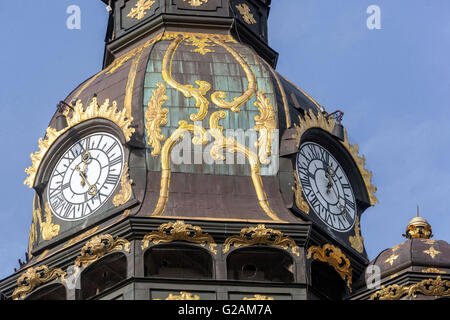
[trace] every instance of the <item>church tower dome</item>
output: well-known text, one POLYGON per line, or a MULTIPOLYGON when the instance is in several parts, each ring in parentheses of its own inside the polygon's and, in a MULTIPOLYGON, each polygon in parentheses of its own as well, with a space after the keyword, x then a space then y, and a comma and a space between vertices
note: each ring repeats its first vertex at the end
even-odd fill
POLYGON ((207 299, 238 299, 262 297, 278 299, 343 299, 351 293, 368 262, 359 220, 365 210, 377 203, 371 173, 365 167, 365 158, 358 153, 358 146, 349 144, 342 111, 329 112, 305 92, 275 70, 278 54, 269 46, 267 22, 271 0, 102 0, 110 11, 102 70, 81 84, 63 101, 51 120, 45 136, 38 141, 38 151, 32 154, 25 184, 35 191, 27 264, 0 284, 0 292, 13 299, 38 299, 51 298, 72 299, 167 299, 176 297, 207 299), (66 278, 71 278, 73 285, 67 285, 66 278))

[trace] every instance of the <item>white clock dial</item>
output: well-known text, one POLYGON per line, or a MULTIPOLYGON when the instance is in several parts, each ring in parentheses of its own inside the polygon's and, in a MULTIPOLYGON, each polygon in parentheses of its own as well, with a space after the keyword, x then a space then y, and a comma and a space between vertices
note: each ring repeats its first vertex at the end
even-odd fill
POLYGON ((121 177, 124 164, 124 154, 121 142, 115 137, 108 133, 95 133, 83 138, 70 147, 61 158, 53 170, 47 189, 47 198, 52 212, 61 219, 72 221, 82 219, 93 214, 101 208, 107 201, 113 193, 119 182, 121 177))
POLYGON ((306 142, 301 145, 297 157, 297 171, 305 197, 310 206, 318 217, 329 227, 339 232, 347 232, 355 225, 356 209, 355 197, 350 183, 342 167, 334 157, 323 147, 318 144, 311 142, 306 142))

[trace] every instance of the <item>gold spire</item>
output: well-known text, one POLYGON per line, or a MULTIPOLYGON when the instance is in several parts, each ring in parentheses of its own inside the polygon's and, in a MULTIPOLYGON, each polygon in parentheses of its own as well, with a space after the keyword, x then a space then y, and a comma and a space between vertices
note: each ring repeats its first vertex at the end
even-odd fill
POLYGON ((429 224, 425 218, 419 216, 419 206, 417 206, 417 217, 416 217, 411 220, 407 226, 405 234, 403 234, 403 236, 409 239, 413 239, 417 238, 424 239, 429 239, 433 237, 431 225, 429 224))

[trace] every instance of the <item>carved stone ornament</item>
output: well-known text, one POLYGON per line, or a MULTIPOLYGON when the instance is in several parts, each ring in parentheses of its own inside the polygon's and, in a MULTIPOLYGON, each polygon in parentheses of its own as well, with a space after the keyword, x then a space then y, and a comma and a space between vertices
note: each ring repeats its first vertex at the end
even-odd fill
MULTIPOLYGON (((301 138, 306 131, 312 128, 318 128, 332 134, 334 128, 336 123, 335 119, 327 119, 320 111, 316 116, 311 108, 309 112, 305 112, 304 119, 299 116, 299 125, 295 124, 296 134, 292 137, 296 139, 297 147, 299 149, 301 142, 301 138)), ((356 164, 359 171, 364 181, 367 192, 370 200, 370 203, 373 207, 378 201, 375 195, 377 188, 371 184, 372 177, 372 173, 365 168, 365 156, 359 156, 359 149, 358 145, 350 145, 349 143, 346 129, 344 127, 344 141, 340 141, 340 142, 350 154, 356 164)))
POLYGON ((352 275, 352 270, 351 265, 349 259, 345 255, 339 248, 334 246, 330 244, 326 244, 321 247, 317 246, 313 246, 308 249, 307 258, 310 259, 312 258, 319 261, 326 263, 335 269, 335 270, 347 284, 347 286, 351 293, 352 275))
POLYGON ((133 181, 129 176, 129 172, 128 163, 124 163, 123 173, 121 179, 121 188, 117 195, 115 195, 112 201, 114 206, 117 207, 125 204, 129 201, 132 196, 132 185, 133 181))
POLYGON ((23 299, 27 296, 37 288, 54 280, 59 280, 65 283, 66 272, 58 268, 52 269, 48 268, 48 267, 44 265, 35 268, 31 268, 27 269, 25 273, 20 276, 17 281, 17 287, 12 294, 12 298, 15 300, 23 299))
POLYGON ((163 243, 167 243, 175 241, 184 241, 199 244, 204 247, 208 246, 210 251, 217 255, 217 251, 215 248, 217 245, 212 237, 208 234, 203 232, 201 228, 197 226, 193 226, 189 224, 185 224, 184 221, 177 221, 173 223, 173 222, 161 225, 158 230, 144 236, 142 243, 142 248, 143 250, 149 247, 150 243, 156 244, 163 243))
POLYGON ((75 110, 66 109, 63 113, 67 120, 67 127, 59 131, 53 128, 49 127, 46 132, 46 135, 44 139, 40 138, 38 142, 39 148, 40 150, 30 156, 32 160, 32 166, 25 170, 28 176, 24 183, 26 185, 31 188, 34 186, 36 175, 40 165, 46 154, 55 141, 71 128, 83 122, 97 118, 101 118, 112 121, 121 129, 126 141, 130 141, 132 135, 135 131, 135 128, 131 127, 133 118, 126 115, 126 109, 118 110, 117 102, 113 101, 111 106, 108 98, 103 104, 104 105, 99 106, 96 97, 94 97, 89 105, 85 109, 80 99, 73 108, 75 110))
POLYGON ((421 294, 426 296, 443 297, 450 297, 450 281, 442 280, 440 276, 435 279, 427 279, 409 286, 401 286, 396 284, 385 287, 386 286, 381 286, 381 289, 377 291, 370 296, 370 300, 398 300, 402 298, 408 299, 417 297, 417 294, 421 294))
POLYGON ((250 246, 260 244, 262 244, 287 250, 290 248, 291 252, 299 257, 299 248, 296 244, 294 240, 286 236, 280 231, 272 229, 267 228, 262 223, 256 227, 243 228, 238 236, 231 236, 225 240, 224 245, 223 253, 227 253, 231 248, 232 245, 237 248, 243 246, 250 246))
MULTIPOLYGON (((164 300, 200 300, 200 297, 197 295, 192 294, 192 293, 181 291, 179 295, 172 294, 168 294, 170 295, 164 300)), ((157 300, 161 300, 159 299, 154 299, 157 300)))
POLYGON ((130 244, 127 240, 120 238, 114 240, 112 236, 108 234, 96 236, 86 243, 81 250, 81 255, 77 257, 75 261, 75 265, 79 267, 85 267, 96 261, 104 256, 109 253, 116 251, 123 251, 130 252, 130 244))

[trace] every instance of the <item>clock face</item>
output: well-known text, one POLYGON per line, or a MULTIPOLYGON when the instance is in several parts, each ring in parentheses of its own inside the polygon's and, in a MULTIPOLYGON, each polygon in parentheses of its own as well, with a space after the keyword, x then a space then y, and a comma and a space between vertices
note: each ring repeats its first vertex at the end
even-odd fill
POLYGON ((47 198, 52 212, 58 217, 64 220, 72 221, 82 219, 93 214, 101 208, 107 201, 113 193, 120 181, 124 164, 124 156, 122 144, 117 138, 108 133, 95 133, 83 138, 70 147, 59 160, 52 173, 47 189, 47 198))
POLYGON ((331 154, 323 147, 318 144, 311 142, 306 142, 301 145, 297 158, 297 171, 303 192, 308 203, 315 213, 327 226, 336 231, 341 232, 349 231, 355 225, 356 209, 355 197, 352 188, 343 168, 331 154))

